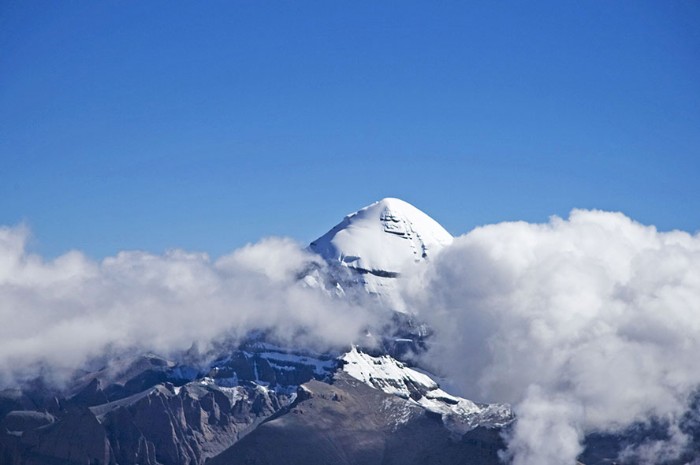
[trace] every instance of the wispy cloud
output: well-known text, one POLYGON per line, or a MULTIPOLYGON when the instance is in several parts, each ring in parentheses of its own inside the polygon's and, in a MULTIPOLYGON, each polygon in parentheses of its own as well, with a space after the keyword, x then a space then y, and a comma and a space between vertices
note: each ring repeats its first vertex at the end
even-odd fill
POLYGON ((123 252, 99 262, 92 261, 79 252, 70 252, 50 262, 28 253, 25 248, 29 231, 24 227, 0 228, 0 378, 3 383, 20 380, 42 373, 59 381, 90 359, 110 351, 137 349, 167 354, 188 349, 194 342, 203 346, 220 337, 242 337, 252 330, 266 330, 281 340, 319 347, 331 347, 351 343, 365 327, 376 319, 377 314, 366 306, 355 306, 299 284, 296 273, 319 259, 291 240, 279 238, 265 239, 213 261, 205 254, 175 250, 159 255, 136 251, 123 252))

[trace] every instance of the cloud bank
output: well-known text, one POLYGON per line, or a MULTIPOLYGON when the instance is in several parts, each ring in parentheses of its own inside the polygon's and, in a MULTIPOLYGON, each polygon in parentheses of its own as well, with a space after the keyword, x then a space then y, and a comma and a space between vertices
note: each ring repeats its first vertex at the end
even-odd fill
MULTIPOLYGON (((512 402, 519 418, 510 436, 508 456, 515 465, 542 465, 574 463, 584 434, 594 430, 614 431, 656 417, 676 423, 687 406, 688 397, 700 384, 700 236, 681 232, 658 232, 654 227, 644 226, 618 213, 574 210, 568 219, 552 218, 548 224, 504 223, 478 228, 458 238, 424 272, 407 281, 406 293, 413 308, 437 330, 437 336, 427 358, 457 381, 465 396, 478 400, 512 402)), ((626 451, 627 457, 653 461, 648 449, 626 451)), ((669 447, 683 438, 671 431, 672 441, 660 445, 669 456, 669 447)))
MULTIPOLYGON (((618 431, 634 423, 661 419, 670 422, 669 438, 625 449, 621 458, 651 464, 661 457, 672 458, 684 449, 687 439, 679 425, 690 395, 700 386, 700 236, 681 232, 660 232, 618 213, 574 210, 568 219, 552 218, 547 224, 505 223, 480 227, 460 237, 418 273, 403 278, 405 301, 435 332, 425 361, 450 377, 465 397, 480 401, 513 403, 518 420, 510 432, 504 459, 516 465, 571 465, 581 452, 583 435, 593 431, 618 431)), ((49 261, 25 251, 29 231, 21 227, 0 229, 0 385, 46 373, 60 380, 94 356, 130 348, 168 354, 226 337, 241 337, 253 329, 266 330, 283 340, 323 347, 350 345, 367 326, 379 327, 379 313, 370 301, 351 303, 300 285, 297 274, 311 265, 323 268, 323 261, 289 239, 266 239, 213 261, 205 254, 174 250, 159 256, 133 250, 96 262, 75 251, 49 261)))
POLYGON ((24 227, 0 228, 0 385, 16 382, 42 374, 60 381, 93 357, 109 352, 131 349, 150 351, 165 355, 188 349, 194 343, 204 346, 221 337, 243 337, 251 330, 269 330, 277 339, 323 348, 350 344, 366 326, 377 320, 377 313, 366 305, 358 306, 332 298, 322 292, 300 285, 296 274, 311 264, 323 266, 316 257, 291 240, 272 238, 244 247, 213 262, 206 254, 175 250, 159 255, 136 251, 123 252, 96 263, 79 252, 70 252, 49 262, 28 253, 25 246, 30 232, 24 227))

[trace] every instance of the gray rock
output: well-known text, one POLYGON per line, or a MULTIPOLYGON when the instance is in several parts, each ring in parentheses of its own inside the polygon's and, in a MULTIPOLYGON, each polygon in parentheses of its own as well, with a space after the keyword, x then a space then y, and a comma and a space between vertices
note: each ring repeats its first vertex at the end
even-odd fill
POLYGON ((12 432, 21 432, 36 429, 51 424, 55 422, 55 417, 49 413, 30 410, 17 410, 8 413, 0 422, 0 428, 12 432))
POLYGON ((497 465, 498 461, 497 451, 503 446, 498 430, 478 428, 461 437, 455 437, 442 423, 441 418, 406 400, 382 392, 341 374, 332 385, 312 380, 300 388, 297 399, 290 407, 279 412, 220 455, 208 461, 206 465, 337 464, 454 464, 497 465))

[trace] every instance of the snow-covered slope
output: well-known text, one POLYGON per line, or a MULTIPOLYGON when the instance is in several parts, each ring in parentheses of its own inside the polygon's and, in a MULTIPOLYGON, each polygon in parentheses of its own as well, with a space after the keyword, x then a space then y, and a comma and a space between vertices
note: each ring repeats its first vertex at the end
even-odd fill
POLYGON ((310 249, 317 253, 338 270, 337 280, 345 291, 359 283, 368 292, 379 296, 385 304, 395 310, 405 311, 397 292, 395 279, 409 267, 429 259, 434 256, 444 247, 452 243, 453 237, 438 223, 420 210, 406 202, 395 198, 385 198, 347 216, 337 225, 328 232, 310 244, 310 249))
POLYGON ((464 432, 477 426, 499 427, 510 423, 514 417, 509 405, 499 404, 477 404, 469 400, 451 395, 441 389, 437 383, 429 376, 406 366, 388 355, 373 357, 354 348, 339 359, 345 362, 342 369, 348 374, 370 386, 412 401, 428 410, 441 415, 446 425, 464 432))
POLYGON ((336 261, 345 266, 362 272, 387 276, 397 276, 407 264, 423 260, 427 258, 452 242, 453 238, 443 227, 423 212, 406 202, 395 198, 385 198, 345 217, 344 220, 324 235, 311 243, 311 249, 323 256, 326 260, 336 261))

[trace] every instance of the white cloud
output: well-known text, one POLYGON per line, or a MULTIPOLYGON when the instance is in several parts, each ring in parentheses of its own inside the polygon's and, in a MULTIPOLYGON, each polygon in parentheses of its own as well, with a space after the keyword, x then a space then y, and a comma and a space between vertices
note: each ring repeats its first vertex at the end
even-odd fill
POLYGON ((521 465, 574 463, 582 433, 593 430, 612 430, 656 416, 673 419, 685 408, 688 395, 700 384, 700 372, 697 368, 700 340, 700 236, 681 232, 662 233, 639 224, 619 213, 573 210, 568 220, 553 217, 548 224, 506 223, 478 228, 459 238, 434 261, 429 270, 407 282, 408 300, 438 332, 428 360, 458 380, 464 394, 479 400, 512 402, 520 418, 510 442, 515 462, 521 465))
POLYGON ((270 238, 242 248, 214 262, 205 254, 174 250, 160 256, 138 251, 123 252, 99 262, 92 261, 79 252, 70 252, 50 262, 26 252, 27 228, 0 228, 0 379, 2 383, 33 376, 43 369, 59 380, 90 359, 108 350, 116 351, 133 348, 165 354, 188 349, 195 342, 205 346, 212 340, 225 335, 232 337, 243 336, 252 329, 269 330, 278 338, 326 347, 349 344, 377 315, 369 309, 356 307, 299 285, 295 274, 317 258, 289 239, 270 238))

